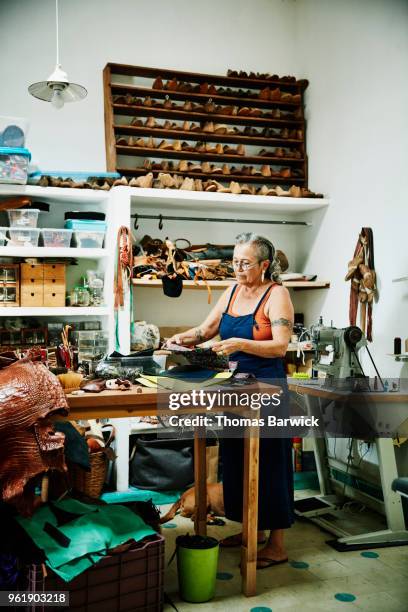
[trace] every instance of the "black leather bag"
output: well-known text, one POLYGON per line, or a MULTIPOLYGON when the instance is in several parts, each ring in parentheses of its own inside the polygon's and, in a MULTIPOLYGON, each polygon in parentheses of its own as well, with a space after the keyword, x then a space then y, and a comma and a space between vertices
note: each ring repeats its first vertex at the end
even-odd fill
POLYGON ((131 485, 139 488, 155 491, 182 490, 192 485, 194 481, 193 440, 184 438, 170 438, 166 439, 143 436, 136 437, 135 452, 131 454, 129 470, 129 480, 131 485))

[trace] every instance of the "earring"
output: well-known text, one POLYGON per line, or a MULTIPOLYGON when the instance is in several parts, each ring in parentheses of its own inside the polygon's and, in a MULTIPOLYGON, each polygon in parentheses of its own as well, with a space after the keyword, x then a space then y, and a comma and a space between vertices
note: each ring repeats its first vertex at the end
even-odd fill
POLYGON ((265 272, 263 269, 262 273, 262 277, 261 275, 262 281, 263 284, 265 277, 265 272))

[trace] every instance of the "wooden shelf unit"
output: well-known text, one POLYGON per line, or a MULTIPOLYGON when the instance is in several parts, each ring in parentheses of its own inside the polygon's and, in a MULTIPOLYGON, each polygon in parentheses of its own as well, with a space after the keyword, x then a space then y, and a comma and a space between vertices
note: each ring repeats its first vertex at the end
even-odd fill
MULTIPOLYGON (((148 174, 139 159, 148 159, 156 163, 164 159, 207 161, 246 165, 272 165, 272 176, 248 175, 230 173, 222 175, 216 173, 200 174, 188 170, 178 173, 185 177, 209 179, 214 178, 222 182, 236 181, 272 185, 280 184, 289 186, 295 184, 304 187, 308 186, 307 160, 305 142, 305 123, 303 109, 303 93, 308 84, 307 80, 291 81, 284 79, 253 79, 238 77, 232 77, 108 63, 104 71, 105 135, 107 166, 108 171, 116 170, 129 177, 148 174), (174 140, 199 141, 219 143, 238 143, 246 146, 281 147, 298 151, 301 155, 300 160, 294 157, 260 156, 255 152, 249 152, 245 155, 226 155, 136 147, 116 144, 119 135, 133 135, 174 140), (299 138, 284 138, 278 132, 264 138, 261 133, 253 135, 235 134, 216 134, 203 131, 204 124, 209 121, 228 125, 297 130, 299 138), (146 79, 154 79, 160 76, 164 81, 172 79, 194 85, 206 83, 221 87, 244 88, 243 96, 234 91, 214 94, 163 89, 152 89, 153 82, 146 86, 146 79), (131 116, 135 118, 148 117, 173 121, 189 121, 201 124, 201 132, 175 129, 163 129, 159 126, 152 127, 123 124, 116 117, 131 116), (217 105, 245 107, 251 110, 258 109, 265 115, 259 116, 222 114, 222 108, 210 113, 183 110, 183 101, 201 104, 211 101, 217 105), (282 93, 300 94, 300 102, 260 99, 257 94, 266 87, 273 89, 279 88, 282 93), (295 167, 297 172, 292 171, 293 177, 279 177, 279 168, 295 167), (125 155, 127 159, 134 158, 134 163, 127 165, 118 160, 118 155, 125 155), (129 96, 130 104, 115 102, 116 96, 129 96), (177 108, 162 108, 163 99, 169 99, 177 108), (269 116, 274 109, 280 109, 285 116, 278 118, 269 116), (157 106, 144 106, 146 98, 151 98, 157 106), (123 83, 125 77, 129 79, 129 83, 123 83), (289 111, 297 111, 295 115, 289 111), (246 91, 251 90, 252 96, 246 91)), ((156 174, 162 170, 155 169, 156 174)))
MULTIPOLYGON (((288 288, 292 288, 296 290, 325 289, 330 288, 330 282, 326 281, 285 281, 281 284, 288 288)), ((133 285, 136 286, 154 288, 162 288, 162 281, 158 279, 146 280, 142 278, 138 279, 137 278, 132 280, 133 285)), ((208 286, 213 289, 217 289, 222 290, 229 287, 237 281, 232 279, 230 280, 211 280, 207 281, 208 286)), ((196 283, 192 280, 183 280, 183 288, 193 290, 207 290, 207 286, 204 282, 200 280, 196 283)))

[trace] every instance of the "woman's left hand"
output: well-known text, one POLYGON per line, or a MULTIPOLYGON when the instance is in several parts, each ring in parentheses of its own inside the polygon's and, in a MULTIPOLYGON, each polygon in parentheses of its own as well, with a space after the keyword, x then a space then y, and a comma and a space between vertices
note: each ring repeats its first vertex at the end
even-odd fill
POLYGON ((245 339, 232 337, 228 339, 217 342, 211 345, 212 350, 216 352, 219 355, 229 355, 236 352, 245 350, 245 339))

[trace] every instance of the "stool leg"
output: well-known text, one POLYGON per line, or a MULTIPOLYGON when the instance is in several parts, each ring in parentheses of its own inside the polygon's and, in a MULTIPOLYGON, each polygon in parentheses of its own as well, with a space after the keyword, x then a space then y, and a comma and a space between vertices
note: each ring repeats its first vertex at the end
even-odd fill
POLYGON ((247 428, 244 444, 244 487, 243 510, 243 523, 241 557, 242 591, 247 597, 256 595, 256 580, 257 546, 258 510, 259 457, 259 428, 255 427, 247 428))

